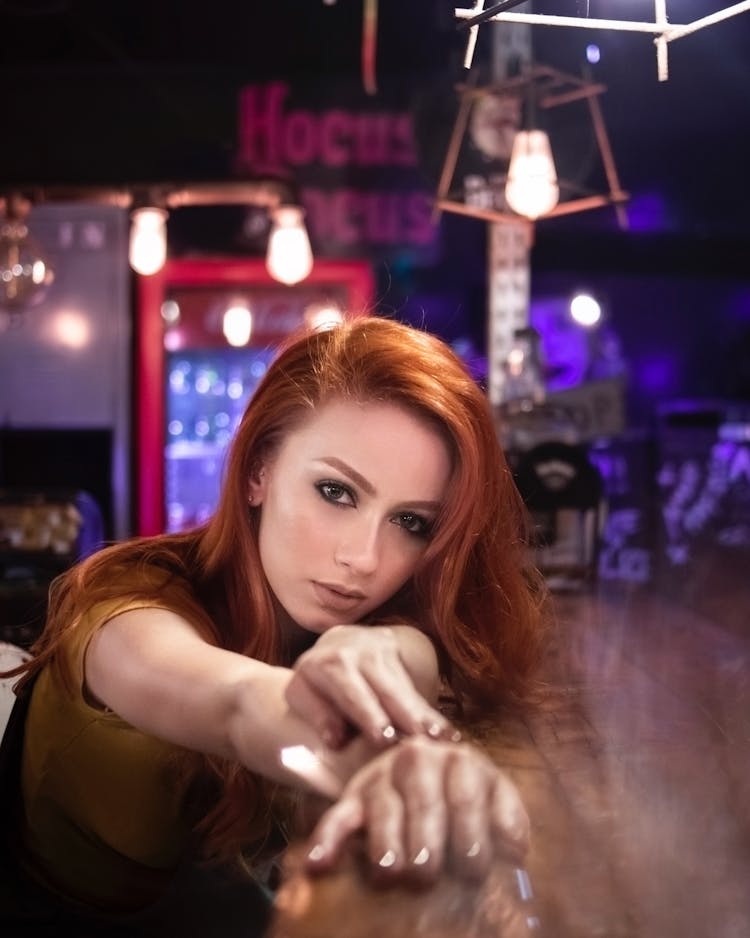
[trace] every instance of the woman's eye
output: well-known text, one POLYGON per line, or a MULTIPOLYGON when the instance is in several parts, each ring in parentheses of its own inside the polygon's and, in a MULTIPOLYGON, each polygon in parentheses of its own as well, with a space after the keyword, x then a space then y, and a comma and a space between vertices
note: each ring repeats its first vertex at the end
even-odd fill
POLYGON ((323 498, 331 503, 350 505, 354 505, 354 499, 350 490, 345 486, 339 483, 331 481, 323 481, 316 484, 316 488, 323 498))
POLYGON ((426 538, 430 535, 432 526, 425 518, 415 513, 406 512, 398 515, 395 519, 395 523, 397 524, 409 533, 417 536, 426 538))

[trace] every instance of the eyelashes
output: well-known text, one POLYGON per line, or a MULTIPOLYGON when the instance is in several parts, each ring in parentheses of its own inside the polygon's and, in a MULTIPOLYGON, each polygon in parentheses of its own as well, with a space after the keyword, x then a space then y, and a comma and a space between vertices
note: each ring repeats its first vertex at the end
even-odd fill
MULTIPOLYGON (((343 483, 333 480, 321 480, 315 484, 316 490, 325 501, 339 507, 356 507, 357 501, 355 493, 351 488, 343 483)), ((433 529, 433 522, 418 513, 405 511, 398 513, 392 517, 391 522, 401 528, 411 536, 426 540, 431 536, 433 529)))
POLYGON ((315 484, 315 487, 324 500, 334 504, 352 506, 356 505, 356 502, 353 491, 341 483, 330 480, 323 480, 315 484))
POLYGON ((414 536, 425 539, 429 538, 432 532, 432 523, 422 516, 415 513, 407 512, 398 514, 394 522, 404 529, 408 533, 414 536))

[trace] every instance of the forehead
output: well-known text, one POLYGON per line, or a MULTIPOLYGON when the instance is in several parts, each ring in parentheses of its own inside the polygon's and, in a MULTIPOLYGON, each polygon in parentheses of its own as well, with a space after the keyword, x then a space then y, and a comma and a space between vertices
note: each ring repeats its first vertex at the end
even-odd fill
POLYGON ((414 410, 397 402, 353 399, 346 397, 333 397, 323 401, 307 412, 287 433, 287 437, 317 437, 322 433, 334 436, 345 430, 344 437, 350 437, 353 430, 355 438, 369 436, 376 430, 379 437, 398 436, 414 431, 422 438, 442 436, 434 421, 414 410))
POLYGON ((319 405, 289 431, 280 442, 279 456, 310 459, 325 459, 332 456, 346 461, 363 474, 379 475, 393 482, 401 475, 412 484, 421 478, 434 489, 445 486, 451 469, 449 449, 439 429, 428 419, 397 403, 333 398, 319 405))

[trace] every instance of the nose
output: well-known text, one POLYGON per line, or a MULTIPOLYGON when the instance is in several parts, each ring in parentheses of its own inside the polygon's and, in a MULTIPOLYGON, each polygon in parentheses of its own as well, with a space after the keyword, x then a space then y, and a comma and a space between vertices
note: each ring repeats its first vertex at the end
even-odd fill
POLYGON ((335 551, 335 559, 336 563, 361 576, 366 576, 375 572, 378 566, 379 558, 379 525, 376 521, 361 517, 354 517, 342 532, 335 551))

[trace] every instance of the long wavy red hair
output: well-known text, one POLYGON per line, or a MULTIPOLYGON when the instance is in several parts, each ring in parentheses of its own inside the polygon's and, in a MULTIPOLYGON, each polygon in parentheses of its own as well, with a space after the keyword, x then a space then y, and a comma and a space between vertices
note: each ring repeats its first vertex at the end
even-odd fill
MULTIPOLYGON (((439 430, 449 448, 453 465, 445 506, 411 585, 370 618, 374 621, 399 617, 420 627, 436 644, 445 681, 460 702, 522 702, 532 686, 542 647, 544 584, 529 562, 526 535, 527 514, 501 450, 487 397, 447 345, 427 332, 380 317, 362 317, 328 330, 303 333, 283 346, 250 401, 230 448, 218 508, 208 524, 191 532, 125 541, 97 553, 52 584, 47 625, 26 666, 22 683, 47 663, 62 667, 56 648, 88 607, 113 594, 112 564, 145 563, 188 577, 196 595, 182 611, 211 642, 270 663, 291 664, 279 636, 273 598, 264 576, 257 545, 257 510, 248 510, 249 482, 288 431, 305 420, 322 401, 338 396, 364 401, 393 402, 423 417, 439 430)), ((267 834, 269 787, 239 767, 192 752, 184 755, 183 775, 187 780, 213 779, 213 806, 202 810, 198 828, 210 856, 232 855, 249 835, 267 834), (259 804, 259 812, 248 828, 248 804, 259 804)))

